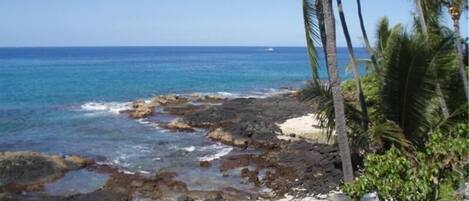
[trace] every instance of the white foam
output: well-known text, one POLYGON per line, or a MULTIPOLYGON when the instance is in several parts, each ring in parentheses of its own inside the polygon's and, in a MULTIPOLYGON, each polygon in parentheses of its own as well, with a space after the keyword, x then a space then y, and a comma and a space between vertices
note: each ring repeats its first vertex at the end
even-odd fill
POLYGON ((146 174, 147 175, 151 174, 151 172, 143 170, 139 170, 138 172, 142 174, 146 174))
POLYGON ((160 132, 162 132, 164 131, 160 128, 158 123, 152 122, 147 119, 137 119, 136 121, 142 124, 142 125, 149 126, 150 126, 156 129, 160 130, 160 132))
MULTIPOLYGON (((272 96, 285 94, 294 92, 296 90, 286 89, 280 89, 268 88, 270 89, 252 91, 240 93, 230 92, 225 92, 225 91, 213 93, 216 95, 222 96, 228 98, 267 98, 272 96)), ((207 95, 212 95, 209 93, 207 93, 207 95)))
POLYGON ((129 102, 88 102, 86 103, 85 103, 80 107, 82 111, 97 112, 106 112, 114 114, 118 114, 122 112, 123 111, 131 109, 131 103, 129 102))
POLYGON ((229 154, 233 149, 232 147, 226 147, 222 149, 218 152, 214 154, 206 156, 200 157, 198 158, 200 162, 201 161, 212 161, 222 157, 229 154))
POLYGON ((192 152, 195 151, 196 147, 195 149, 195 146, 191 146, 182 148, 184 150, 188 152, 192 152))

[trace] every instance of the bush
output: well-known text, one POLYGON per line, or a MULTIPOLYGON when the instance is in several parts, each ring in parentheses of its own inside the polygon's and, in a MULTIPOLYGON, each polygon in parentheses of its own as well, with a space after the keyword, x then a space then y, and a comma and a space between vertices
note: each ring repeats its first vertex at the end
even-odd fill
POLYGON ((454 191, 463 180, 467 180, 469 167, 468 164, 469 142, 466 135, 468 130, 466 125, 461 131, 460 125, 457 130, 452 131, 451 135, 443 135, 440 131, 436 131, 430 134, 430 139, 424 151, 416 152, 415 156, 407 156, 397 149, 393 147, 383 155, 371 154, 366 157, 365 162, 365 169, 362 175, 353 184, 347 184, 343 187, 343 191, 353 199, 358 199, 367 193, 376 191, 380 199, 391 200, 456 200, 454 191))

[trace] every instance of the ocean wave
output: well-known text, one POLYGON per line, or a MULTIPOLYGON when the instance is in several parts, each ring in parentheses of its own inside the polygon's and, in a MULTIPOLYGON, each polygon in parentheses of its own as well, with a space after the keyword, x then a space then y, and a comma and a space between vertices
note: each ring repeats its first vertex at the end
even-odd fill
POLYGON ((261 90, 256 90, 244 92, 217 92, 216 94, 227 97, 228 98, 266 98, 271 97, 277 95, 285 94, 294 92, 294 90, 290 89, 278 89, 271 88, 267 89, 261 90))
POLYGON ((181 149, 184 150, 188 152, 192 152, 196 150, 195 146, 188 146, 190 147, 185 147, 181 149))
MULTIPOLYGON (((257 90, 242 92, 232 92, 224 91, 204 93, 179 94, 177 95, 188 97, 192 97, 197 95, 218 96, 224 97, 229 99, 240 98, 265 98, 270 97, 276 95, 284 94, 293 92, 295 90, 287 89, 280 89, 268 88, 270 89, 257 90)), ((105 112, 115 114, 119 114, 124 111, 130 110, 132 106, 132 102, 102 102, 90 101, 92 102, 87 102, 81 105, 80 108, 81 111, 94 112, 105 112)), ((145 99, 144 101, 147 103, 151 102, 151 99, 145 99)), ((196 102, 192 104, 197 104, 196 102)))
POLYGON ((233 147, 228 146, 220 144, 217 144, 219 143, 204 147, 199 148, 201 149, 199 150, 210 150, 215 149, 217 153, 201 157, 198 158, 199 161, 212 161, 220 158, 224 156, 229 154, 233 149, 233 147))
POLYGON ((81 111, 96 112, 105 112, 115 114, 119 114, 124 111, 127 110, 131 109, 131 103, 129 102, 87 102, 80 106, 81 111))
POLYGON ((202 96, 215 96, 222 97, 230 99, 241 98, 266 98, 277 95, 286 94, 291 93, 296 91, 292 89, 282 88, 283 89, 274 88, 267 88, 267 89, 238 92, 221 91, 217 92, 198 92, 184 95, 183 93, 182 97, 187 95, 190 96, 188 97, 201 95, 202 96))

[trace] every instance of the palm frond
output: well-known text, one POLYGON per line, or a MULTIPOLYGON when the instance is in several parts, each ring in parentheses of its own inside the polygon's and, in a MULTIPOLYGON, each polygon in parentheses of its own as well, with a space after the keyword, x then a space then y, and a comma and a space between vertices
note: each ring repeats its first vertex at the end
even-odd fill
MULTIPOLYGON (((357 66, 358 65, 366 66, 364 67, 366 68, 367 72, 373 72, 374 70, 373 66, 372 61, 371 59, 356 59, 357 66)), ((348 62, 346 66, 346 67, 345 71, 351 73, 352 71, 352 66, 351 62, 348 62)))
POLYGON ((378 52, 378 53, 382 53, 386 48, 387 41, 390 34, 389 23, 387 17, 383 17, 381 18, 380 18, 377 24, 376 39, 377 37, 376 44, 376 48, 378 52))
POLYGON ((387 47, 385 53, 384 68, 385 70, 383 87, 381 93, 381 98, 383 106, 383 113, 387 119, 395 122, 403 130, 408 140, 418 147, 422 147, 425 142, 425 135, 430 127, 430 116, 435 107, 431 100, 434 96, 434 83, 430 69, 428 64, 431 59, 426 47, 425 40, 418 35, 408 36, 400 26, 392 30, 387 43, 387 47))
POLYGON ((406 139, 406 136, 403 131, 395 122, 391 121, 387 121, 385 122, 376 124, 370 129, 370 133, 372 141, 372 145, 376 151, 385 147, 389 148, 391 146, 395 146, 403 150, 412 150, 413 148, 412 143, 406 139))
POLYGON ((317 13, 315 6, 315 0, 303 0, 303 12, 305 31, 307 47, 308 56, 312 73, 313 80, 319 80, 319 72, 318 67, 319 69, 317 50, 316 52, 315 44, 318 44, 318 39, 320 38, 318 22, 316 17, 317 13))
MULTIPOLYGON (((316 114, 315 119, 319 122, 319 126, 325 133, 329 141, 332 138, 335 127, 335 119, 334 106, 332 94, 332 90, 330 85, 315 82, 311 82, 304 88, 300 91, 299 96, 302 101, 309 102, 316 104, 316 114)), ((351 131, 356 131, 361 128, 362 116, 360 111, 356 109, 354 104, 349 100, 344 99, 344 104, 345 112, 347 123, 347 127, 352 128, 351 131)))

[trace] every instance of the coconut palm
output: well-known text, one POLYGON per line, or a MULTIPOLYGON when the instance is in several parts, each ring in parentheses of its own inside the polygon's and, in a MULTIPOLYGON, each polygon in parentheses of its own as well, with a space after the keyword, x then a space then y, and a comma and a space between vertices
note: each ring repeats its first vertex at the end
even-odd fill
POLYGON ((318 23, 315 19, 316 15, 316 10, 313 5, 311 1, 307 0, 302 0, 303 6, 303 12, 305 31, 307 47, 307 51, 311 69, 312 73, 313 81, 317 81, 320 79, 319 76, 319 72, 318 68, 319 68, 316 49, 315 48, 315 43, 317 43, 317 38, 319 38, 318 29, 318 23))
POLYGON ((362 125, 364 130, 368 130, 368 112, 365 99, 363 92, 360 75, 358 70, 357 61, 355 57, 353 47, 348 29, 343 8, 342 2, 341 0, 337 0, 338 12, 339 10, 339 16, 346 41, 347 45, 348 52, 350 57, 350 61, 352 73, 354 77, 356 85, 357 93, 362 115, 362 125))
POLYGON ((465 70, 464 62, 463 60, 464 54, 462 48, 461 40, 460 27, 459 23, 462 12, 467 11, 468 9, 468 4, 467 0, 443 0, 444 5, 447 6, 449 12, 451 16, 453 23, 453 29, 455 36, 456 43, 455 41, 456 50, 458 55, 459 72, 462 80, 463 80, 464 88, 466 94, 466 98, 469 99, 469 86, 467 74, 465 70))
POLYGON ((382 113, 387 121, 392 121, 401 129, 407 140, 411 142, 417 148, 423 148, 429 132, 435 124, 433 121, 441 115, 435 112, 437 107, 432 100, 434 97, 438 96, 436 87, 435 76, 435 71, 442 71, 449 68, 452 65, 451 60, 455 57, 452 53, 452 44, 451 36, 447 36, 440 40, 434 41, 433 47, 428 45, 427 37, 416 33, 410 35, 405 32, 399 25, 392 29, 390 34, 386 42, 386 48, 384 52, 383 67, 384 82, 381 88, 381 102, 382 113))
MULTIPOLYGON (((328 65, 330 84, 334 108, 335 120, 335 128, 342 164, 342 168, 344 176, 344 182, 353 182, 353 171, 351 159, 349 143, 346 131, 346 123, 344 105, 344 99, 341 92, 340 81, 338 73, 336 53, 336 36, 334 22, 334 17, 332 7, 332 0, 317 0, 321 1, 322 9, 322 13, 324 18, 325 38, 326 38, 324 46, 326 47, 326 54, 328 65)), ((314 41, 311 37, 315 35, 310 33, 317 31, 317 25, 314 20, 318 18, 310 17, 315 15, 315 2, 311 0, 303 0, 303 8, 305 19, 305 23, 308 51, 313 71, 313 77, 317 71, 316 55, 314 49, 314 41)), ((316 76, 312 79, 320 77, 316 76)))
MULTIPOLYGON (((439 13, 441 9, 441 4, 433 0, 428 1, 424 2, 425 4, 424 6, 420 0, 416 0, 416 8, 418 12, 418 17, 420 28, 422 33, 426 36, 430 46, 432 45, 431 43, 434 38, 429 35, 433 33, 438 32, 439 27, 438 22, 439 24, 439 13), (432 32, 430 33, 428 25, 431 27, 432 32), (427 22, 431 22, 429 24, 427 22)), ((437 99, 438 99, 442 113, 445 118, 449 118, 450 116, 449 110, 445 99, 443 91, 442 92, 440 81, 436 79, 436 92, 438 95, 437 99)))
POLYGON ((350 150, 349 143, 346 131, 346 124, 344 106, 344 101, 341 90, 340 85, 340 80, 338 72, 336 53, 336 36, 334 22, 334 16, 332 8, 332 0, 322 0, 323 10, 325 22, 326 32, 326 46, 328 62, 329 62, 328 67, 329 70, 331 83, 330 83, 332 91, 334 107, 336 132, 337 136, 337 141, 339 148, 341 158, 342 162, 342 166, 344 177, 344 182, 353 182, 353 172, 351 159, 350 154, 350 150))
POLYGON ((371 46, 368 38, 367 33, 365 28, 364 23, 361 6, 361 0, 357 0, 357 5, 358 15, 360 23, 360 26, 362 34, 364 40, 365 46, 370 56, 371 60, 371 64, 373 65, 374 69, 375 72, 379 79, 380 77, 381 79, 381 70, 376 58, 375 51, 371 46))
MULTIPOLYGON (((322 44, 326 44, 326 36, 324 20, 324 15, 322 11, 322 4, 321 0, 317 0, 315 3, 316 14, 319 30, 321 41, 322 44)), ((323 53, 325 56, 327 52, 326 47, 325 45, 321 45, 322 47, 323 53)), ((328 66, 328 63, 327 58, 328 57, 324 56, 326 66, 328 66)), ((326 68, 328 77, 329 80, 330 76, 328 68, 326 68)))

